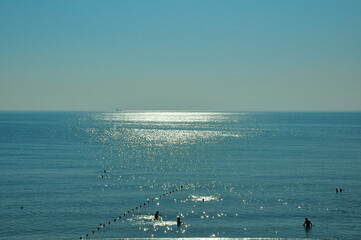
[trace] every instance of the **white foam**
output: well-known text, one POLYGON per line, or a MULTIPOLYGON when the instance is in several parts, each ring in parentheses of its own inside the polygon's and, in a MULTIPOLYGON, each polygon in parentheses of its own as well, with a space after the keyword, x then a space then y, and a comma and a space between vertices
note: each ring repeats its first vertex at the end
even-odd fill
POLYGON ((193 199, 191 199, 192 201, 201 202, 217 201, 220 200, 217 197, 213 196, 200 196, 193 195, 189 196, 193 199))

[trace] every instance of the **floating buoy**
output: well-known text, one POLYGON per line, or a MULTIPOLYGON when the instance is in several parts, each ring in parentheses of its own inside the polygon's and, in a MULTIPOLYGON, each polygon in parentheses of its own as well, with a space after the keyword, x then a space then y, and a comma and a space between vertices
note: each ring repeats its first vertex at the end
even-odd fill
MULTIPOLYGON (((181 184, 180 188, 176 188, 175 190, 164 193, 161 195, 159 195, 159 198, 156 198, 148 199, 147 198, 147 203, 146 202, 143 203, 144 207, 148 203, 148 204, 151 202, 149 201, 154 201, 159 199, 163 197, 164 196, 168 195, 175 192, 176 191, 181 190, 185 187, 182 185, 181 184)), ((101 223, 100 223, 98 228, 97 226, 97 230, 99 230, 103 227, 106 227, 106 225, 101 223)), ((115 222, 118 220, 116 219, 121 219, 122 216, 120 214, 118 218, 114 218, 113 221, 115 222)), ((130 213, 130 209, 128 211, 123 213, 123 216, 125 216, 130 213)), ((131 211, 133 211, 138 208, 138 205, 135 209, 131 209, 131 211)), ((92 234, 94 234, 96 230, 92 230, 92 234)), ((104 170, 104 173, 109 172, 109 171, 104 170)), ((109 221, 108 223, 110 226, 111 222, 111 221, 109 221)), ((87 237, 91 234, 87 234, 85 236, 87 237)), ((338 189, 336 190, 342 191, 342 189, 338 189)), ((139 207, 140 209, 142 206, 142 205, 142 203, 139 207)), ((83 235, 80 239, 84 239, 83 235)), ((105 177, 103 174, 101 177, 105 177)), ((23 206, 21 206, 21 209, 23 209, 23 206)))

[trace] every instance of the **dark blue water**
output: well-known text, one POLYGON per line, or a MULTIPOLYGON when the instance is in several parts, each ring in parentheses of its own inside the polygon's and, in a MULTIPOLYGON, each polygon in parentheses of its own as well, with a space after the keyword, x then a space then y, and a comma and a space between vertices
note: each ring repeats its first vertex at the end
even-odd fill
POLYGON ((233 112, 118 112, 114 113, 92 112, 6 112, 2 111, 0 117, 0 239, 8 240, 23 239, 50 239, 161 238, 324 238, 361 239, 361 113, 291 112, 284 113, 262 112, 249 113, 233 112), (306 216, 313 222, 313 229, 306 231, 302 225, 306 216), (156 211, 160 211, 160 220, 154 221, 153 216, 156 211), (178 215, 183 223, 179 228, 175 222, 178 215), (335 188, 342 188, 343 192, 336 192, 335 188))

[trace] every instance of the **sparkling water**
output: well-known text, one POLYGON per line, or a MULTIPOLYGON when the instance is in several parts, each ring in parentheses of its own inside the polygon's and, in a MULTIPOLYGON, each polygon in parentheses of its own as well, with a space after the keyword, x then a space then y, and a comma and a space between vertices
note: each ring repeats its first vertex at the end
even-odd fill
POLYGON ((69 239, 172 238, 266 238, 361 239, 361 112, 130 112, 9 112, 1 111, 0 116, 0 240, 69 239), (306 217, 312 221, 313 227, 307 230, 302 226, 306 217), (154 214, 159 210, 159 220, 154 220, 154 214), (177 217, 180 217, 181 225, 177 226, 177 217))

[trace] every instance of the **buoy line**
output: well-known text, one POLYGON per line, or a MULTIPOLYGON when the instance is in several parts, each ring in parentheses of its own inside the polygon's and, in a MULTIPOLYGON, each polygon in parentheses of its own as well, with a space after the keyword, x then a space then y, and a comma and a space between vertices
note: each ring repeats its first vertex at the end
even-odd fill
MULTIPOLYGON (((141 204, 130 210, 126 211, 115 218, 111 221, 108 221, 107 224, 109 225, 112 223, 117 222, 117 220, 119 220, 123 218, 135 210, 137 210, 148 204, 157 200, 157 198, 153 198, 151 200, 147 199, 143 204, 141 204)), ((98 227, 93 230, 90 231, 92 232, 85 234, 86 235, 80 237, 80 239, 85 239, 85 238, 95 234, 95 233, 105 227, 106 227, 106 224, 100 223, 98 227)), ((177 188, 174 190, 161 194, 158 198, 159 199, 170 194, 184 189, 185 188, 182 184, 179 188, 177 188)))

